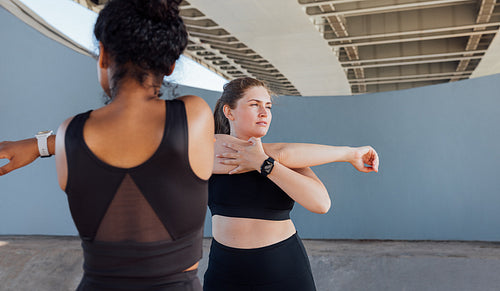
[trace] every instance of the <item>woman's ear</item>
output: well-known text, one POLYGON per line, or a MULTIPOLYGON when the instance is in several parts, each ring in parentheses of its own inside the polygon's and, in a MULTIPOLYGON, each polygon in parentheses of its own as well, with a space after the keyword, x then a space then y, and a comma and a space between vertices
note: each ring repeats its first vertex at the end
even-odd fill
POLYGON ((232 111, 229 105, 228 106, 227 104, 223 106, 223 110, 224 114, 227 119, 232 121, 234 120, 234 116, 232 115, 232 111))
POLYGON ((103 69, 107 69, 109 66, 109 55, 107 51, 104 47, 101 41, 99 44, 100 49, 99 58, 98 63, 99 61, 99 67, 103 69))
POLYGON ((166 76, 169 76, 174 72, 175 66, 176 65, 174 61, 174 64, 171 66, 170 71, 167 75, 166 73, 166 76))

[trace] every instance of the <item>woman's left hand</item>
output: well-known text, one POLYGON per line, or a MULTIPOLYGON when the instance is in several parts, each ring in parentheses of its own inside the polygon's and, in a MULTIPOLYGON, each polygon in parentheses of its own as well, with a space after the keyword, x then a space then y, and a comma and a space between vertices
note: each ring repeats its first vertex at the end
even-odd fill
POLYGON ((379 158, 377 152, 370 146, 362 146, 364 147, 353 148, 354 151, 350 163, 359 171, 367 173, 373 171, 378 173, 379 163, 379 158))
POLYGON ((242 173, 255 170, 260 171, 261 164, 269 157, 265 154, 260 138, 251 137, 247 143, 242 145, 234 143, 224 143, 223 145, 227 148, 232 150, 235 152, 226 152, 215 156, 220 159, 220 163, 222 164, 235 166, 235 168, 228 173, 231 174, 235 174, 242 173))
POLYGON ((4 175, 14 170, 25 166, 31 163, 36 160, 39 156, 39 152, 36 139, 33 138, 23 140, 15 141, 8 141, 0 142, 0 159, 8 159, 10 162, 0 168, 0 176, 4 175))

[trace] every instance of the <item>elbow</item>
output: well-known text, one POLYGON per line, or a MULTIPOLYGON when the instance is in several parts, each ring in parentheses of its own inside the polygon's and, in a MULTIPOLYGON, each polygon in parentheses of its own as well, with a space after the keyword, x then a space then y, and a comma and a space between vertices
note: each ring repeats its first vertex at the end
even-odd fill
POLYGON ((326 193, 325 198, 320 201, 318 201, 317 205, 313 208, 315 209, 311 209, 312 212, 319 214, 327 214, 331 207, 331 201, 329 195, 328 197, 328 193, 326 193))
POLYGON ((319 208, 318 206, 318 211, 316 213, 320 214, 324 214, 328 213, 329 209, 330 211, 331 203, 329 199, 327 203, 322 204, 319 208))

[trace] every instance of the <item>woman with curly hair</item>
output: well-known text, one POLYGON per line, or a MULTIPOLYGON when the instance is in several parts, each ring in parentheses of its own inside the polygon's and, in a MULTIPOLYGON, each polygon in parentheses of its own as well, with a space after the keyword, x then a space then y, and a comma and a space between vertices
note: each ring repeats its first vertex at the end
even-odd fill
POLYGON ((197 274, 198 261, 202 258, 202 239, 207 200, 207 180, 211 174, 213 163, 213 120, 209 106, 198 96, 185 96, 167 101, 160 99, 160 90, 164 77, 172 73, 176 61, 187 45, 187 32, 178 10, 179 0, 109 0, 99 15, 93 32, 99 43, 99 55, 97 64, 98 80, 111 102, 104 107, 79 114, 64 121, 58 129, 55 145, 57 174, 60 187, 66 192, 71 214, 82 241, 84 260, 84 273, 77 290, 202 290, 197 274))

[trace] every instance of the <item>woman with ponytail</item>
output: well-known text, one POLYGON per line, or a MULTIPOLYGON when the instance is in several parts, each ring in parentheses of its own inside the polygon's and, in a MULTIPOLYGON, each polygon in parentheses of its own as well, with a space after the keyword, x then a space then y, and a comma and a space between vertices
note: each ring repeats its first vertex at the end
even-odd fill
POLYGON ((209 265, 204 278, 204 291, 223 290, 227 291, 254 290, 264 291, 285 290, 310 291, 316 289, 309 262, 305 249, 289 216, 295 201, 314 213, 327 213, 331 204, 329 195, 323 184, 309 167, 334 162, 349 162, 358 170, 364 172, 378 171, 378 155, 370 146, 357 148, 307 144, 281 143, 263 144, 260 139, 267 134, 272 118, 271 110, 272 106, 271 93, 264 83, 252 78, 242 78, 233 80, 225 85, 223 94, 216 104, 214 112, 216 138, 214 172, 209 181, 209 206, 211 211, 213 238, 209 258, 209 265))
MULTIPOLYGON (((210 108, 199 96, 185 96, 167 101, 160 99, 160 90, 164 77, 172 73, 176 61, 187 45, 187 32, 178 10, 179 0, 109 0, 99 15, 93 31, 100 47, 97 72, 100 84, 110 100, 106 106, 79 114, 64 121, 58 130, 55 145, 57 174, 61 189, 66 192, 71 214, 82 241, 84 260, 84 273, 77 290, 202 290, 197 274, 198 261, 202 258, 202 239, 207 200, 207 185, 213 165, 213 121, 210 108)), ((54 152, 54 142, 52 137, 45 152, 54 152)), ((29 144, 32 140, 17 142, 21 151, 29 144)), ((16 166, 14 159, 3 151, 0 158, 11 158, 16 166)), ((8 147, 14 144, 2 143, 0 147, 8 147)), ((27 155, 28 159, 37 156, 27 155)))

